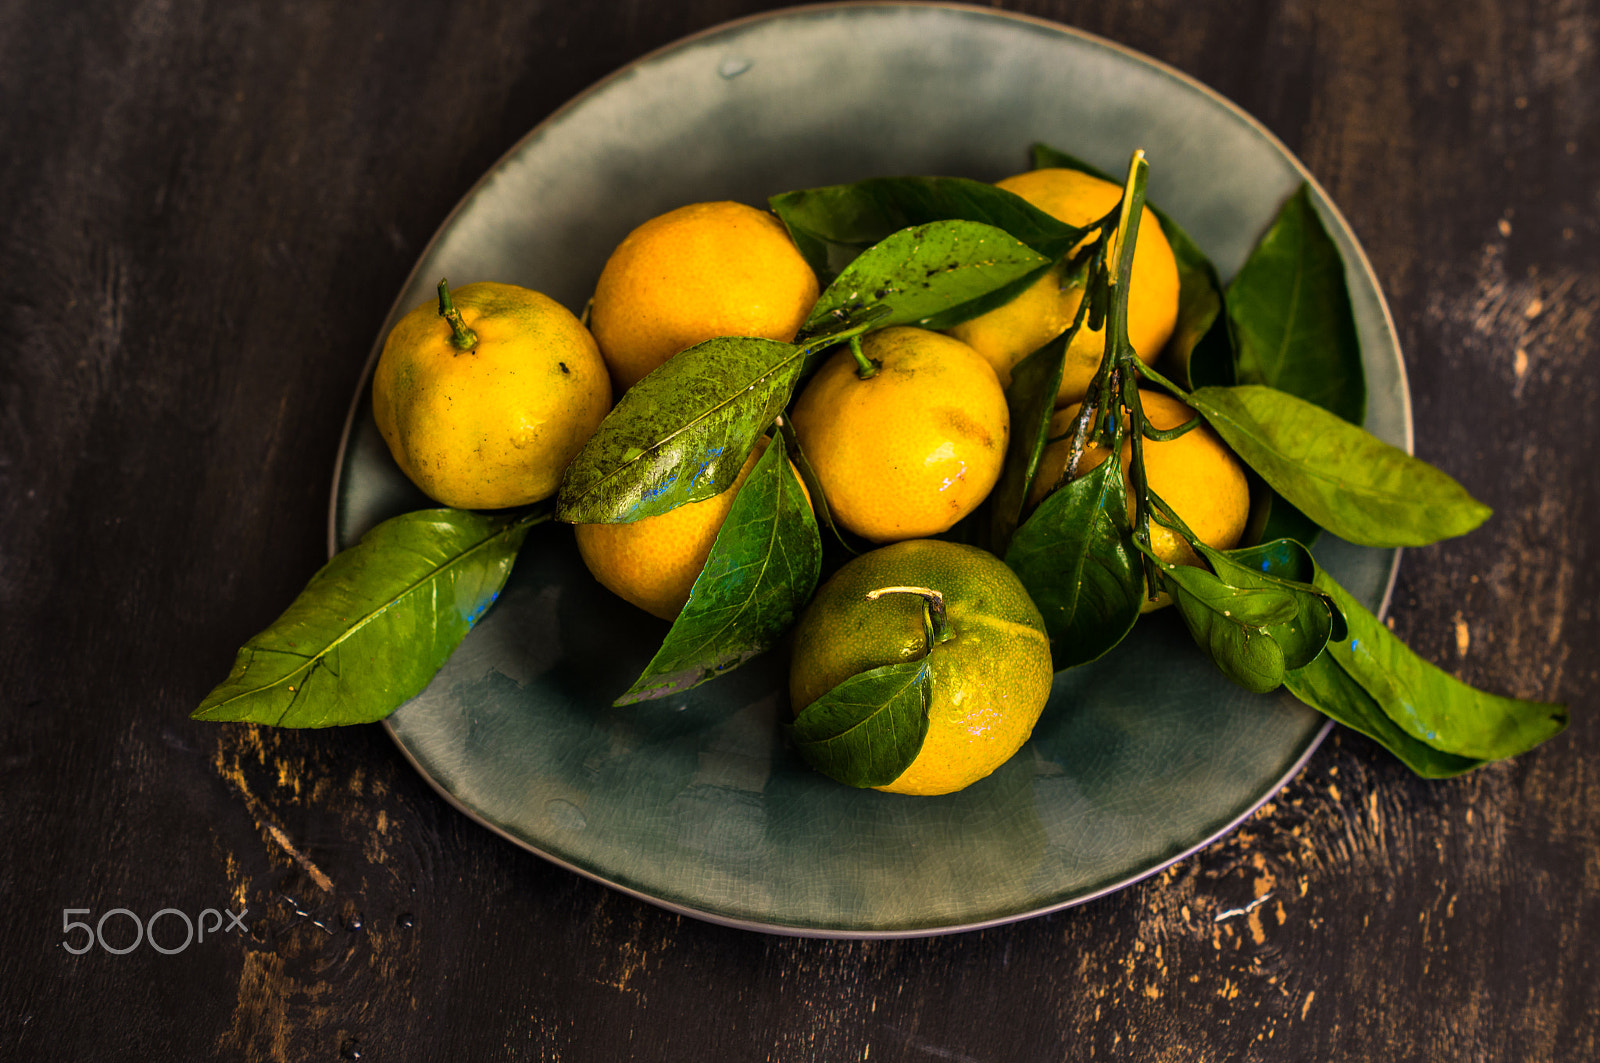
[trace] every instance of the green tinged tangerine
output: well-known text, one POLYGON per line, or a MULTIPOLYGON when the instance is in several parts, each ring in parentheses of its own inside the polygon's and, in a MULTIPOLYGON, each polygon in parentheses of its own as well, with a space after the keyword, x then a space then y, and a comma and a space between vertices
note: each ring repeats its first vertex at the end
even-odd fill
POLYGON ((1010 758, 1026 742, 1049 696, 1053 675, 1043 621, 1014 574, 991 554, 972 546, 928 539, 904 541, 866 553, 847 563, 821 587, 795 628, 790 675, 791 703, 797 714, 792 733, 803 756, 829 775, 848 784, 921 795, 948 793, 978 781, 1010 758))

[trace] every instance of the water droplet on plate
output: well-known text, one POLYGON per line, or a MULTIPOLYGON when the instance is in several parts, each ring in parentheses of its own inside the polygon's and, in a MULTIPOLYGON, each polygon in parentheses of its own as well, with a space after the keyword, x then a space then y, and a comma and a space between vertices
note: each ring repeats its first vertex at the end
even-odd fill
POLYGON ((345 1040, 340 1046, 339 1053, 342 1058, 350 1060, 356 1060, 360 1059, 362 1055, 359 1040, 353 1037, 345 1040))
POLYGON ((728 57, 723 60, 718 68, 718 73, 722 78, 730 80, 739 76, 751 68, 753 61, 743 57, 728 57))
POLYGON ((404 912, 399 915, 396 920, 396 926, 402 929, 409 929, 413 927, 415 920, 413 914, 409 912, 404 912))

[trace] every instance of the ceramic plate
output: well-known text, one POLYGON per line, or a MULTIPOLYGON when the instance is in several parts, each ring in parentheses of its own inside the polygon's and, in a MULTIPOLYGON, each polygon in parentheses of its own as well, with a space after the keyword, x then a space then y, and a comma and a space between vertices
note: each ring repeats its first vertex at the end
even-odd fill
MULTIPOLYGON (((609 706, 647 664, 666 628, 592 582, 564 525, 533 532, 504 594, 427 689, 386 723, 414 766, 461 810, 502 835, 570 869, 680 913, 760 930, 827 936, 909 936, 980 927, 1059 909, 1128 885, 1219 837, 1275 791, 1311 754, 1325 721, 1286 695, 1253 696, 1229 684, 1195 648, 1177 618, 1157 613, 1104 661, 1057 675, 1050 704, 1029 745, 990 778, 948 798, 912 798, 844 788, 808 769, 785 743, 778 724, 788 711, 781 654, 771 655, 682 697, 618 710, 609 706)), ((969 7, 856 4, 791 9, 713 29, 641 59, 588 91, 523 138, 467 195, 424 253, 379 337, 445 275, 455 284, 492 279, 533 287, 581 310, 609 251, 637 223, 688 202, 731 198, 758 205, 775 192, 884 175, 939 174, 993 180, 1027 168, 1029 144, 1043 140, 1117 173, 1137 146, 1151 158, 1150 192, 1231 277, 1284 199, 1310 175, 1262 126, 1203 86, 1134 52, 1054 24, 969 7)), ((1396 339, 1374 277, 1346 224, 1314 184, 1315 201, 1344 253, 1370 388, 1368 428, 1409 450, 1409 406, 1396 339)), ((384 517, 426 504, 391 463, 362 394, 353 405, 335 485, 329 538, 339 550, 384 517)), ((1385 599, 1396 554, 1323 541, 1317 558, 1371 608, 1385 599)))

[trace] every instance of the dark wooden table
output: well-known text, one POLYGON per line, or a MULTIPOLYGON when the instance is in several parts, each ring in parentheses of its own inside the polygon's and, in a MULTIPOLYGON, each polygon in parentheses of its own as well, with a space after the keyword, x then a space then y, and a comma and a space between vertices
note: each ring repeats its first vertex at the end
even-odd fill
POLYGON ((1572 704, 1572 728, 1544 749, 1451 782, 1420 782, 1364 738, 1337 733, 1283 791, 1234 834, 1155 878, 1080 908, 981 932, 910 941, 836 942, 764 936, 678 917, 557 868, 476 826, 434 794, 377 726, 296 733, 189 722, 187 713, 324 558, 326 504, 340 427, 368 346, 422 245, 472 181, 524 132, 598 77, 684 34, 774 5, 752 2, 457 3, 0 1, 0 751, 0 1058, 26 1060, 536 1059, 541 1060, 1572 1060, 1600 1058, 1600 730, 1588 709, 1597 671, 1600 328, 1600 4, 1587 0, 1222 2, 1003 3, 1116 39, 1198 77, 1258 116, 1304 160, 1348 215, 1386 288, 1408 359, 1419 449, 1498 510, 1482 532, 1404 556, 1392 613, 1397 631, 1432 660, 1484 687, 1572 704), (63 924, 113 910, 247 910, 248 935, 218 931, 180 953, 68 954, 63 924), (1268 892, 1273 899, 1247 916, 1218 916, 1268 892))

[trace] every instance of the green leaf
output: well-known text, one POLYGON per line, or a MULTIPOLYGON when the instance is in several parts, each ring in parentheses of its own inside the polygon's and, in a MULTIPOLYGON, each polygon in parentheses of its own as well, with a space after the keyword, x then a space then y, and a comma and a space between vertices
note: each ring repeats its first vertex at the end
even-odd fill
POLYGON ((1338 642, 1347 637, 1347 625, 1341 612, 1328 594, 1315 585, 1319 569, 1308 547, 1297 540, 1278 538, 1257 545, 1224 552, 1225 556, 1238 563, 1281 580, 1299 584, 1320 596, 1331 612, 1330 638, 1338 642))
POLYGON ((887 306, 891 313, 874 326, 919 325, 929 328, 945 328, 1003 304, 1050 267, 1051 261, 995 226, 964 220, 936 221, 897 231, 862 253, 823 292, 800 334, 810 337, 840 310, 852 316, 867 308, 887 306))
POLYGON ((1282 539, 1290 539, 1308 546, 1314 545, 1322 530, 1316 523, 1257 478, 1252 491, 1260 490, 1262 510, 1260 514, 1252 513, 1251 526, 1247 531, 1247 542, 1251 539, 1264 542, 1282 539))
POLYGON ((1055 399, 1059 391, 1067 348, 1078 329, 1074 327, 1031 354, 1013 367, 1006 395, 1009 413, 1010 439, 1001 476, 988 501, 989 517, 989 548, 1004 557, 1018 524, 1048 440, 1055 399))
POLYGON ((1266 386, 1243 385, 1231 388, 1209 387, 1193 390, 1185 401, 1199 411, 1230 447, 1276 491, 1318 525, 1348 541, 1362 545, 1386 547, 1423 545, 1473 530, 1492 513, 1448 475, 1314 404, 1266 386))
POLYGON ((1015 533, 1003 558, 1017 575, 1043 616, 1056 668, 1061 669, 1095 660, 1120 642, 1138 618, 1144 595, 1143 567, 1132 547, 1125 486, 1119 461, 1106 461, 1049 494, 1015 533))
MULTIPOLYGON (((1233 379, 1193 379, 1190 385, 1244 383, 1265 384, 1304 398, 1357 425, 1363 422, 1366 397, 1363 366, 1341 256, 1310 203, 1308 186, 1303 186, 1288 201, 1228 290, 1227 332, 1239 337, 1229 367, 1233 379)), ((1290 538, 1312 544, 1320 530, 1313 520, 1269 488, 1263 504, 1261 539, 1290 538)))
POLYGON ((1313 403, 1356 425, 1364 420, 1366 393, 1360 349, 1341 256, 1311 202, 1309 185, 1302 185, 1284 204, 1277 217, 1228 288, 1226 302, 1236 347, 1236 377, 1239 383, 1268 385, 1313 403))
POLYGON ((1188 597, 1235 624, 1255 628, 1287 623, 1293 620, 1298 612, 1295 596, 1288 591, 1277 587, 1235 587, 1203 568, 1159 562, 1159 568, 1163 579, 1175 582, 1188 597))
POLYGON ((1251 692, 1264 693, 1281 686, 1285 671, 1285 654, 1271 632, 1272 627, 1293 622, 1298 612, 1296 596, 1276 587, 1235 587, 1202 568, 1158 562, 1160 576, 1195 641, 1230 679, 1251 692))
POLYGON ((633 521, 716 495, 732 484, 755 442, 786 405, 805 360, 803 347, 764 339, 727 337, 709 340, 682 351, 627 390, 565 472, 558 498, 557 518, 571 523, 616 523, 633 521))
POLYGON ((786 415, 777 421, 790 457, 809 495, 814 522, 828 529, 835 541, 852 556, 861 553, 847 538, 844 532, 833 519, 821 481, 802 450, 790 418, 786 415))
POLYGON ((1189 388, 1209 386, 1232 386, 1235 382, 1233 345, 1230 331, 1225 315, 1219 313, 1218 318, 1199 341, 1186 360, 1172 369, 1175 373, 1185 379, 1189 388))
POLYGON ((1498 696, 1474 689, 1418 657, 1382 623, 1325 573, 1318 572, 1316 585, 1331 595, 1349 623, 1349 639, 1345 642, 1330 642, 1327 652, 1373 698, 1384 714, 1410 736, 1434 748, 1463 757, 1490 760, 1512 756, 1528 750, 1563 730, 1569 721, 1565 706, 1498 696))
POLYGON ((1211 354, 1213 346, 1220 347, 1222 355, 1231 352, 1228 329, 1218 323, 1223 305, 1220 283, 1215 267, 1183 229, 1163 212, 1151 207, 1175 255, 1180 281, 1178 314, 1175 328, 1162 356, 1173 366, 1179 382, 1190 389, 1201 383, 1232 383, 1231 359, 1211 354), (1213 342, 1202 348, 1202 341, 1212 337, 1213 342))
MULTIPOLYGON (((1226 327, 1218 325, 1223 306, 1222 289, 1215 266, 1181 226, 1162 210, 1147 201, 1146 205, 1157 220, 1175 256, 1180 280, 1179 309, 1176 327, 1164 353, 1185 388, 1202 383, 1232 383, 1232 349, 1226 327)), ((1056 168, 1076 170, 1120 186, 1121 182, 1103 171, 1067 153, 1038 142, 1032 148, 1033 168, 1056 168)))
POLYGON ((1337 630, 1339 638, 1344 637, 1344 621, 1327 594, 1311 584, 1317 568, 1305 548, 1290 540, 1280 540, 1248 548, 1220 552, 1198 542, 1193 545, 1212 566, 1219 578, 1230 586, 1249 589, 1269 589, 1288 594, 1294 599, 1297 609, 1295 617, 1281 624, 1268 625, 1267 631, 1282 649, 1285 669, 1301 668, 1316 658, 1337 630))
POLYGON ((243 721, 293 727, 316 727, 379 721, 423 689, 500 592, 530 526, 548 514, 518 518, 448 509, 435 509, 403 514, 383 522, 328 562, 275 622, 241 647, 229 676, 204 699, 192 718, 216 721, 243 721))
POLYGON ((773 438, 739 490, 685 606, 642 675, 614 704, 620 705, 673 695, 694 687, 770 649, 783 636, 814 591, 820 570, 821 546, 819 532, 801 485, 790 468, 782 435, 773 438))
POLYGON ((1059 259, 1081 240, 1083 230, 1063 223, 1010 192, 986 183, 963 178, 908 177, 871 179, 859 182, 790 192, 771 197, 769 201, 811 266, 823 278, 832 278, 838 271, 832 266, 904 228, 944 220, 978 221, 1003 230, 1049 259, 1059 259))
MULTIPOLYGON (((1298 541, 1279 538, 1249 547, 1219 552, 1232 563, 1248 567, 1254 572, 1305 585, 1313 584, 1318 568, 1309 550, 1298 541)), ((1332 607, 1327 597, 1313 586, 1312 590, 1332 607)))
POLYGON ((759 338, 719 337, 683 350, 627 390, 565 472, 557 503, 556 518, 573 523, 613 523, 634 521, 718 494, 733 482, 755 442, 787 404, 797 380, 819 353, 872 327, 887 314, 887 308, 873 307, 833 314, 819 324, 805 345, 792 345, 759 338))
POLYGON ((1338 722, 1379 742, 1418 775, 1427 778, 1444 778, 1461 774, 1484 764, 1483 760, 1458 756, 1435 749, 1413 738, 1387 717, 1377 703, 1327 652, 1304 667, 1286 674, 1283 685, 1300 701, 1338 722))
POLYGON ((837 781, 856 787, 886 786, 904 773, 920 751, 928 730, 931 684, 928 660, 924 658, 880 667, 850 677, 806 707, 795 720, 791 734, 800 753, 811 765, 837 781))

